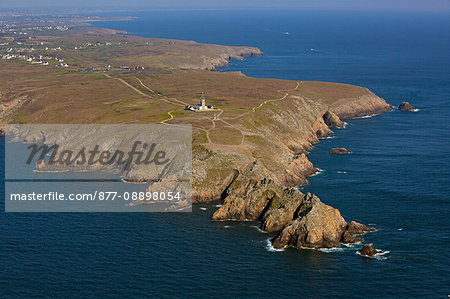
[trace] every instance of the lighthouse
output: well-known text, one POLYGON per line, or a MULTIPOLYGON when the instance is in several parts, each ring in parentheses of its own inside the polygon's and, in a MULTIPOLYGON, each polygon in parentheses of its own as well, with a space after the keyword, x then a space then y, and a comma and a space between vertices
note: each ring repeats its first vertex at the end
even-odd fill
POLYGON ((206 101, 205 96, 203 91, 202 94, 200 98, 200 103, 194 106, 187 105, 185 106, 185 110, 195 111, 198 112, 205 111, 214 110, 214 107, 211 105, 206 105, 206 101))
POLYGON ((201 110, 205 110, 209 108, 206 105, 206 100, 204 94, 204 92, 202 92, 202 96, 200 98, 200 105, 199 109, 201 110))

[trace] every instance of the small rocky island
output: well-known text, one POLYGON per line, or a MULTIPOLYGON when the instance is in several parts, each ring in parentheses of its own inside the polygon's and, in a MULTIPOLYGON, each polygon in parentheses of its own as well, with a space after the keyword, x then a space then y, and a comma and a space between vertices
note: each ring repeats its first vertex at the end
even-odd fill
POLYGON ((416 111, 416 108, 413 106, 408 102, 402 102, 398 107, 398 109, 406 112, 416 111))
POLYGON ((378 254, 383 252, 380 250, 376 250, 373 245, 372 243, 368 244, 365 244, 358 253, 363 256, 368 257, 372 257, 378 254))
POLYGON ((332 154, 350 154, 353 152, 343 147, 340 148, 334 148, 330 149, 329 153, 332 154))

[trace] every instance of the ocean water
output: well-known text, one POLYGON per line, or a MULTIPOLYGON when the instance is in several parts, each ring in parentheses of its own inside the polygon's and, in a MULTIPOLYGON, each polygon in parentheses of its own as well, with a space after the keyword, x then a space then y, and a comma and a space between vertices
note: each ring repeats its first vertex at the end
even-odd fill
POLYGON ((0 297, 35 296, 81 297, 104 296, 119 297, 134 296, 183 297, 187 296, 260 297, 288 296, 305 297, 412 297, 443 298, 450 294, 449 234, 450 196, 450 88, 449 77, 450 55, 450 25, 448 14, 415 13, 282 11, 257 11, 167 11, 126 13, 139 17, 133 21, 97 22, 95 26, 122 29, 141 36, 186 39, 209 43, 257 46, 267 55, 234 62, 222 71, 243 71, 247 76, 341 82, 365 86, 395 106, 406 99, 419 108, 419 112, 407 113, 397 110, 373 117, 349 120, 346 128, 335 132, 335 138, 321 141, 309 155, 310 160, 323 171, 309 180, 302 190, 315 193, 326 203, 339 209, 345 218, 378 227, 378 231, 365 236, 366 241, 389 253, 375 260, 356 256, 358 246, 325 252, 293 249, 273 252, 266 241, 273 235, 259 232, 255 222, 210 222, 210 218, 218 202, 195 205, 192 213, 174 214, 89 213, 81 214, 17 214, 0 212, 0 275, 0 297), (343 156, 328 155, 328 149, 343 145, 355 153, 343 156))

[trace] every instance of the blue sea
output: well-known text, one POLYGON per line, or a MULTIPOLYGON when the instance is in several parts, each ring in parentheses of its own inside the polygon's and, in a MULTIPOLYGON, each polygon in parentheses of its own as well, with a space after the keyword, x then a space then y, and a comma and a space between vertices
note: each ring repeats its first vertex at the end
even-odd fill
POLYGON ((163 213, 0 213, 0 297, 184 297, 322 297, 368 298, 405 297, 446 298, 450 293, 450 132, 450 17, 448 13, 437 13, 253 10, 211 11, 164 11, 125 13, 115 15, 134 15, 136 19, 129 21, 96 22, 95 26, 125 30, 143 37, 162 37, 228 45, 257 46, 266 56, 237 61, 221 71, 240 71, 253 77, 342 82, 366 87, 395 106, 406 99, 420 110, 408 113, 397 110, 369 118, 347 120, 347 128, 335 131, 334 138, 321 141, 308 156, 323 172, 309 179, 309 184, 300 189, 317 194, 323 202, 339 209, 345 218, 378 227, 378 231, 365 236, 366 241, 389 253, 373 260, 356 255, 359 246, 326 251, 287 249, 283 251, 271 251, 267 240, 274 235, 258 232, 257 222, 211 222, 210 218, 219 202, 196 204, 192 213, 169 214, 163 213), (342 145, 353 151, 351 155, 340 156, 328 155, 328 149, 342 145))

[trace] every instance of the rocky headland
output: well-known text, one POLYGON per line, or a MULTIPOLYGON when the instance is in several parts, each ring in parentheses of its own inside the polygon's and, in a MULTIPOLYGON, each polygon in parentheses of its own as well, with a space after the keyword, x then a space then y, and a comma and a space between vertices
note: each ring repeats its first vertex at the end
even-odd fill
POLYGON ((227 146, 216 144, 193 144, 193 201, 197 202, 221 199, 228 187, 236 178, 236 174, 254 161, 258 161, 265 173, 267 178, 284 187, 292 187, 307 184, 307 177, 319 172, 308 159, 306 154, 313 149, 313 145, 333 133, 331 128, 343 126, 341 118, 348 118, 357 117, 390 111, 392 107, 385 101, 364 88, 353 86, 345 86, 346 90, 336 91, 334 83, 314 82, 303 82, 283 101, 275 102, 271 105, 264 106, 233 123, 233 128, 242 132, 244 136, 239 145, 227 146), (309 91, 314 92, 315 98, 309 96, 309 91), (327 95, 334 91, 333 97, 327 95))
MULTIPOLYGON (((205 192, 203 187, 194 188, 194 201, 221 199, 224 204, 212 215, 212 220, 217 221, 230 220, 234 221, 255 220, 259 221, 261 230, 277 234, 272 240, 272 247, 279 249, 288 246, 299 248, 324 248, 339 247, 341 243, 352 243, 364 241, 361 237, 355 236, 376 230, 354 221, 346 221, 338 210, 325 204, 313 194, 304 194, 294 187, 307 183, 306 178, 318 171, 307 158, 306 153, 322 138, 332 133, 331 128, 343 128, 343 123, 340 114, 347 118, 380 113, 391 110, 391 106, 381 99, 369 92, 358 99, 341 100, 330 105, 323 106, 316 102, 315 107, 311 102, 299 101, 297 109, 288 108, 274 115, 270 113, 267 117, 276 119, 278 128, 285 129, 266 135, 264 146, 269 151, 262 157, 251 156, 243 167, 233 168, 219 186, 209 186, 210 192, 205 192), (304 117, 300 107, 304 108, 306 103, 311 114, 308 118, 304 117), (276 145, 282 149, 277 151, 277 155, 270 155, 270 149, 276 145), (277 167, 269 168, 270 163, 279 163, 277 167), (271 147, 266 144, 273 141, 271 147), (298 118, 294 117, 297 112, 298 118)), ((340 153, 351 153, 345 149, 335 149, 340 153)), ((297 104, 296 98, 292 97, 292 103, 297 104)), ((210 148, 212 156, 216 150, 210 148)), ((194 163, 200 163, 194 158, 194 163)), ((221 156, 216 154, 216 159, 221 156)))
POLYGON ((189 69, 210 70, 215 71, 222 67, 224 67, 228 65, 230 61, 235 60, 242 60, 248 57, 257 56, 263 55, 263 52, 257 48, 245 47, 229 47, 221 49, 223 52, 215 57, 202 56, 202 61, 194 64, 180 64, 180 68, 189 69))
POLYGON ((267 232, 276 232, 277 234, 272 241, 273 247, 279 249, 288 246, 299 248, 305 247, 318 249, 322 248, 339 247, 341 243, 353 243, 362 241, 362 239, 353 237, 374 230, 354 221, 349 223, 341 216, 339 211, 321 202, 319 198, 309 193, 305 194, 295 188, 283 187, 266 177, 266 173, 261 165, 256 161, 249 165, 238 174, 236 178, 225 191, 223 205, 213 214, 212 219, 216 221, 231 220, 235 221, 256 220, 261 222, 260 229, 267 232))
MULTIPOLYGON (((147 39, 125 35, 108 35, 95 29, 73 29, 52 39, 56 46, 75 42, 82 44, 96 39, 100 44, 113 43, 111 47, 92 47, 81 56, 77 49, 67 49, 64 56, 71 66, 70 72, 57 68, 45 68, 46 76, 42 76, 42 68, 13 62, 2 62, 3 76, 0 82, 0 119, 2 123, 116 123, 159 123, 164 127, 179 124, 188 124, 192 126, 192 178, 192 202, 219 200, 224 204, 213 214, 213 220, 259 220, 262 230, 277 233, 272 245, 278 249, 287 246, 317 248, 339 246, 340 242, 355 242, 355 235, 371 230, 361 224, 346 221, 337 210, 325 204, 314 195, 301 193, 295 186, 307 184, 307 177, 319 172, 306 156, 316 143, 332 134, 334 129, 343 128, 345 119, 377 114, 392 110, 392 106, 366 88, 345 84, 310 81, 295 81, 251 78, 237 73, 206 72, 226 65, 233 59, 262 55, 258 48, 199 44, 194 42, 162 39, 147 39), (186 112, 183 107, 196 101, 203 90, 207 95, 207 101, 217 108, 214 114, 186 112), (85 66, 102 67, 108 63, 113 66, 107 73, 83 71, 85 66), (110 57, 106 62, 98 57, 110 57), (133 66, 145 67, 137 70, 133 66)), ((125 181, 144 182, 149 173, 144 168, 135 168, 121 175, 125 181)), ((96 142, 107 145, 111 136, 123 141, 114 134, 92 135, 86 143, 96 142)), ((68 140, 79 145, 82 138, 72 134, 68 140)), ((51 168, 41 162, 36 166, 43 171, 51 168)), ((44 137, 37 133, 37 139, 44 137)))

